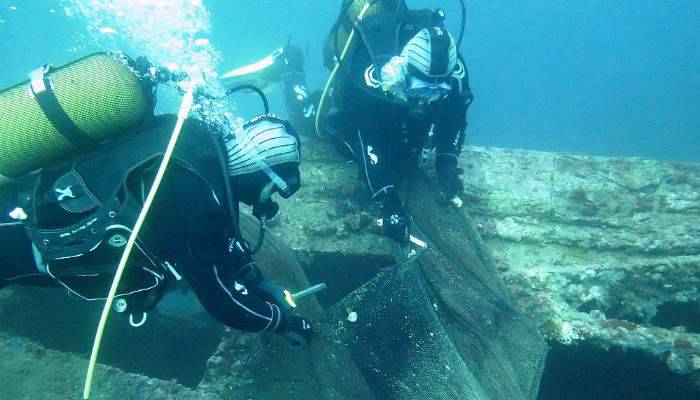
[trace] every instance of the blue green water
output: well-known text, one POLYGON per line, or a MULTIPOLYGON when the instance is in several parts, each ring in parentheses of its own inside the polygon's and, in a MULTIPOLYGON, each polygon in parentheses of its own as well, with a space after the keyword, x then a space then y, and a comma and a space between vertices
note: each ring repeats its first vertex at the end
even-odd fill
MULTIPOLYGON (((527 1, 467 1, 467 32, 461 49, 467 60, 476 101, 470 111, 469 144, 610 155, 637 156, 661 159, 700 161, 700 23, 700 3, 693 0, 654 1, 527 1)), ((208 37, 221 54, 220 72, 262 57, 281 45, 292 35, 293 41, 310 48, 307 66, 309 86, 316 88, 323 84, 328 72, 321 66, 321 47, 337 13, 339 0, 204 0, 203 5, 209 10, 212 32, 208 37)), ((63 1, 0 0, 0 88, 21 81, 28 70, 47 61, 59 65, 100 47, 79 38, 85 29, 80 18, 66 18, 63 1)), ((408 1, 413 6, 443 7, 448 13, 448 24, 456 30, 459 23, 458 0, 408 1)), ((281 100, 273 97, 273 108, 283 114, 281 100)))

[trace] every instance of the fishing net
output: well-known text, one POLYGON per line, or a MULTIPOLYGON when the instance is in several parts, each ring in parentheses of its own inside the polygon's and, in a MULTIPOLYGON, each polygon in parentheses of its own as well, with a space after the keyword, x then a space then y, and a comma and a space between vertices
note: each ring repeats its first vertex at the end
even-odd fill
POLYGON ((407 207, 416 225, 415 234, 428 238, 428 248, 402 264, 383 272, 335 306, 328 321, 344 321, 343 329, 338 331, 338 341, 345 343, 376 397, 384 399, 536 399, 547 348, 532 322, 520 314, 513 304, 492 263, 484 251, 477 234, 467 217, 458 210, 437 205, 434 194, 438 193, 424 175, 408 195, 407 207))
MULTIPOLYGON (((229 331, 210 361, 207 372, 200 386, 203 390, 216 392, 221 398, 268 400, 303 398, 337 400, 369 400, 375 398, 345 346, 336 340, 336 327, 329 322, 319 321, 322 310, 313 296, 298 301, 299 314, 314 321, 315 335, 311 347, 303 349, 292 349, 286 339, 271 335, 247 334, 234 331, 229 331)), ((291 249, 272 233, 268 233, 264 244, 256 256, 256 260, 267 277, 294 292, 308 287, 309 283, 302 268, 291 249)), ((252 242, 258 234, 257 220, 242 214, 240 223, 243 236, 252 242)))
MULTIPOLYGON (((285 340, 273 336, 248 335, 231 332, 213 358, 228 360, 221 368, 210 367, 201 388, 214 389, 226 398, 253 398, 264 400, 296 398, 333 399, 536 400, 547 348, 532 322, 520 314, 513 304, 469 219, 458 210, 438 206, 435 200, 437 192, 425 176, 408 195, 407 208, 414 218, 415 234, 428 239, 429 247, 400 265, 385 270, 325 312, 320 322, 321 308, 313 298, 300 301, 300 314, 315 320, 316 335, 310 348, 291 352, 285 340)), ((256 257, 267 276, 295 291, 309 286, 303 271, 288 247, 273 235, 269 235, 263 247, 256 257)), ((254 238, 257 233, 256 222, 244 217, 241 224, 245 237, 254 238)))

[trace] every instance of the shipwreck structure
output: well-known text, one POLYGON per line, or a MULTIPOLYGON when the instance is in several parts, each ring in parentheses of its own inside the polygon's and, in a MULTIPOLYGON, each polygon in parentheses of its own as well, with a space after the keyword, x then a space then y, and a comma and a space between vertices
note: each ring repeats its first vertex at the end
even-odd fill
MULTIPOLYGON (((700 390, 700 164, 470 147, 461 156, 466 194, 463 208, 439 208, 428 172, 419 174, 406 192, 417 235, 428 242, 428 249, 408 255, 379 234, 369 204, 363 203, 354 165, 344 162, 327 143, 305 138, 302 168, 303 189, 286 203, 269 228, 274 234, 259 258, 269 275, 297 290, 311 283, 326 282, 329 290, 299 303, 303 313, 318 321, 318 338, 309 350, 292 349, 277 337, 241 334, 227 330, 206 318, 184 291, 172 294, 144 328, 133 329, 117 316, 108 327, 103 364, 95 379, 94 398, 210 399, 229 398, 282 399, 468 398, 491 399, 625 398, 695 398, 700 390), (395 348, 403 342, 415 344, 417 349, 395 348)), ((3 398, 39 397, 60 399, 78 395, 99 305, 78 303, 54 289, 9 288, 0 292, 0 389, 3 398), (48 370, 61 371, 61 379, 47 379, 48 370)), ((254 236, 256 225, 248 219, 243 230, 254 236)))

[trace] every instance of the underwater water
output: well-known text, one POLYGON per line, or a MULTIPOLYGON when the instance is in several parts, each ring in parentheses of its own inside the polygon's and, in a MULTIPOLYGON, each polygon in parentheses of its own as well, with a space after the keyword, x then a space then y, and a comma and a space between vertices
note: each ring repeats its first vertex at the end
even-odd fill
MULTIPOLYGON (((426 276, 392 276, 397 257, 372 226, 354 171, 328 144, 303 136, 302 190, 289 202, 282 201, 281 218, 270 223, 275 246, 262 250, 261 260, 276 260, 293 251, 299 260, 285 278, 292 286, 326 281, 330 287, 308 308, 325 316, 323 335, 309 353, 295 353, 273 338, 234 334, 207 315, 185 282, 165 297, 144 329, 131 329, 121 314, 109 322, 100 362, 120 370, 99 370, 96 380, 96 398, 273 399, 469 398, 449 386, 454 380, 503 382, 483 390, 478 399, 508 399, 509 385, 527 387, 527 373, 542 374, 528 400, 600 399, 694 399, 700 396, 700 334, 698 327, 700 283, 700 71, 700 2, 689 0, 659 1, 466 1, 466 29, 461 47, 475 99, 469 110, 466 145, 479 147, 461 159, 467 191, 467 212, 476 215, 469 225, 417 201, 413 208, 426 214, 415 222, 439 249, 420 265, 426 276), (510 307, 510 291, 548 340, 549 354, 539 334, 510 307), (478 266, 440 287, 448 264, 478 266), (411 301, 437 293, 447 298, 430 304, 411 301), (412 397, 395 394, 434 390, 435 396, 412 397), (494 344, 482 353, 469 347, 481 343, 494 344), (585 156, 640 157, 648 160, 593 158, 585 156), (426 321, 410 314, 425 305, 426 321), (370 396, 363 388, 383 388, 370 396), (475 333, 459 326, 486 328, 475 333), (382 302, 364 296, 380 293, 382 302), (389 377, 378 364, 397 373, 389 377), (396 346, 396 337, 412 346, 396 346)), ((209 95, 223 95, 217 75, 262 59, 287 42, 301 46, 306 52, 305 69, 309 90, 322 89, 330 72, 322 65, 322 48, 339 12, 340 0, 0 0, 0 90, 26 80, 28 72, 48 62, 57 67, 98 51, 121 51, 133 58, 144 54, 153 64, 190 77, 186 83, 159 88, 156 113, 177 113, 181 98, 178 89, 200 84, 209 95)), ((52 288, 0 288, 0 384, 0 399, 79 397, 101 303, 77 301, 52 288)), ((259 98, 239 93, 234 100, 204 105, 206 116, 225 123, 259 114, 259 98)), ((444 8, 448 27, 457 37, 461 20, 458 0, 407 0, 409 7, 444 8)), ((280 89, 268 93, 272 113, 287 115, 280 89)), ((0 190, 0 208, 15 203, 0 190)), ((426 186, 424 196, 438 198, 437 189, 426 186)), ((0 223, 8 223, 6 209, 0 223)))
MULTIPOLYGON (((641 2, 625 1, 612 3, 603 1, 563 2, 536 1, 524 3, 515 1, 467 2, 467 29, 461 51, 466 58, 476 99, 470 113, 469 144, 603 155, 636 156, 659 159, 699 161, 700 56, 699 33, 700 4, 692 0, 662 1, 646 0, 641 2)), ((18 82, 36 65, 48 62, 60 65, 109 43, 116 35, 121 41, 127 34, 132 56, 148 50, 151 57, 164 56, 174 62, 182 61, 172 54, 178 44, 162 41, 163 25, 169 26, 177 39, 209 39, 216 54, 207 54, 209 66, 220 73, 260 59, 285 43, 290 35, 293 42, 310 48, 306 65, 310 89, 321 87, 328 72, 321 66, 320 51, 340 7, 333 0, 266 0, 204 1, 209 17, 185 28, 172 26, 157 14, 149 14, 155 27, 128 20, 134 31, 98 32, 104 27, 95 15, 101 12, 120 12, 113 5, 86 13, 88 27, 80 17, 65 18, 65 1, 22 2, 3 0, 0 4, 0 51, 3 61, 0 88, 18 82)), ((454 32, 459 28, 460 12, 457 0, 412 0, 410 6, 444 7, 448 15, 447 24, 454 32)), ((85 7, 101 2, 85 2, 85 7)))

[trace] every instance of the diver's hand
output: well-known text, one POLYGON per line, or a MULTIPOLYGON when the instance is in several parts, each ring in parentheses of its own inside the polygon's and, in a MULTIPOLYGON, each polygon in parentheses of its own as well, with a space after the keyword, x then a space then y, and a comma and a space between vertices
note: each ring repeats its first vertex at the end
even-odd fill
POLYGON ((289 339, 293 347, 305 347, 309 345, 313 336, 313 326, 307 319, 298 316, 286 314, 284 315, 279 327, 275 332, 289 339))
POLYGON ((463 170, 457 167, 457 157, 452 154, 440 154, 436 156, 435 167, 436 168, 438 184, 441 191, 441 197, 444 202, 454 202, 453 199, 458 198, 464 193, 464 186, 460 176, 463 172, 463 170))
POLYGON ((248 263, 237 272, 236 281, 241 283, 255 295, 266 301, 277 305, 283 313, 291 312, 296 306, 292 297, 291 293, 282 287, 266 279, 257 264, 251 259, 248 263))
POLYGON ((303 50, 299 46, 288 44, 283 47, 283 54, 285 58, 285 62, 288 67, 293 71, 302 73, 304 72, 303 68, 304 58, 305 58, 303 50))
POLYGON ((278 306, 282 312, 286 314, 292 312, 296 306, 293 298, 290 292, 282 287, 272 282, 266 280, 262 280, 256 284, 252 289, 252 291, 265 300, 278 306))
POLYGON ((464 186, 461 180, 457 174, 453 176, 447 177, 439 179, 438 183, 440 187, 441 191, 441 196, 444 201, 453 201, 454 198, 459 198, 464 192, 464 186))

